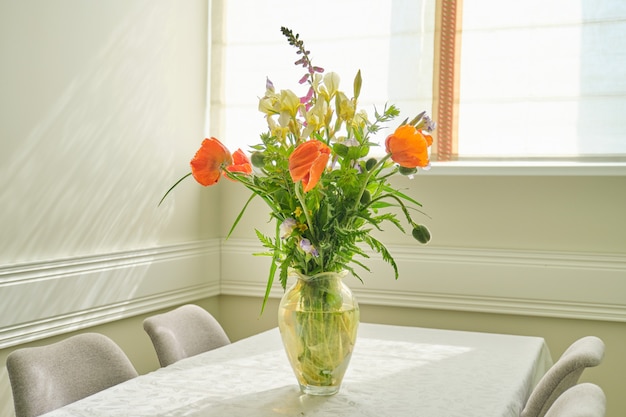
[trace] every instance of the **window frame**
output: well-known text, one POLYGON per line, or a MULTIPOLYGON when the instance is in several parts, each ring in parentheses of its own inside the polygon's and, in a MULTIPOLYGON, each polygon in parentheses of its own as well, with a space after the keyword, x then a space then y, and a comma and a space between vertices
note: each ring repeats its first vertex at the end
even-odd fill
POLYGON ((458 127, 460 80, 460 70, 463 0, 436 0, 434 61, 433 78, 433 118, 439 127, 433 132, 432 170, 426 171, 428 175, 506 175, 539 176, 626 176, 626 158, 621 156, 597 158, 582 157, 578 158, 509 158, 467 158, 458 155, 458 127))

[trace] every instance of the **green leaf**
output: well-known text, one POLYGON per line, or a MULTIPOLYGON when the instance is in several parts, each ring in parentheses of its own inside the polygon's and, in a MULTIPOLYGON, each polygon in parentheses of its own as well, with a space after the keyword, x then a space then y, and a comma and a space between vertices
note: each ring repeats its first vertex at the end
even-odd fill
POLYGON ((269 273, 267 281, 266 290, 264 296, 263 302, 262 303, 260 315, 262 315, 268 299, 270 294, 273 283, 275 271, 277 266, 276 262, 272 262, 269 273))
POLYGON ((157 207, 161 205, 161 204, 167 196, 178 184, 191 175, 193 174, 191 172, 185 175, 181 178, 171 187, 167 191, 161 199, 158 204, 157 207))
POLYGON ((378 209, 392 207, 398 206, 397 205, 382 201, 377 201, 369 205, 372 209, 378 209))
MULTIPOLYGON (((266 289, 262 303, 260 315, 262 315, 271 291, 276 270, 280 255, 278 250, 274 252, 267 281, 266 289)), ((276 226, 276 241, 279 241, 280 237, 280 227, 277 221, 276 226)), ((271 242, 271 239, 266 237, 261 233, 257 230, 255 231, 259 239, 263 238, 271 242)))
POLYGON ((395 195, 416 205, 422 208, 422 204, 421 204, 412 198, 393 188, 387 185, 383 185, 384 190, 391 194, 395 195))
POLYGON ((349 147, 346 145, 342 143, 335 143, 333 146, 333 150, 335 154, 342 157, 346 157, 348 155, 349 147))
POLYGON ((371 248, 382 255, 383 260, 389 263, 392 267, 395 275, 395 279, 397 280, 399 276, 398 268, 396 263, 390 252, 387 249, 381 242, 374 238, 368 235, 366 242, 371 248))
POLYGON ((229 231, 226 237, 227 240, 229 238, 239 222, 247 208, 252 199, 257 195, 253 192, 239 213, 229 231))
POLYGON ((256 232, 257 237, 264 247, 266 247, 272 250, 278 249, 277 248, 275 244, 273 240, 270 238, 261 233, 259 230, 255 229, 255 234, 256 232))

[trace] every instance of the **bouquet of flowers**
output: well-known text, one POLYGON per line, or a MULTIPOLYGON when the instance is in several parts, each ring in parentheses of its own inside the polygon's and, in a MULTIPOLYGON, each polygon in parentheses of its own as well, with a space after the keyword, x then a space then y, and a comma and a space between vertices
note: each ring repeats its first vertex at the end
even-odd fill
POLYGON ((285 289, 289 270, 294 270, 304 275, 347 270, 360 279, 355 266, 370 271, 361 258, 369 258, 363 247, 370 247, 391 265, 398 279, 398 267, 384 244, 370 234, 375 230, 382 230, 382 224, 387 222, 406 232, 397 214, 401 212, 417 242, 426 243, 431 239, 429 229, 413 220, 411 210, 420 213, 418 202, 390 185, 388 179, 395 174, 414 175, 419 167, 427 170, 434 123, 424 112, 402 122, 385 140, 385 154, 378 158, 370 156, 370 150, 378 144, 371 142, 371 136, 400 114, 395 105, 387 105, 371 117, 357 106, 362 84, 361 73, 357 72, 353 82, 351 98, 340 88, 340 76, 314 65, 309 52, 301 39, 288 28, 281 27, 282 33, 296 50, 298 58, 295 64, 302 67, 304 74, 298 82, 306 88, 301 96, 289 89, 277 90, 269 79, 258 107, 267 120, 268 130, 260 135, 260 143, 252 146, 249 158, 240 148, 232 153, 216 138, 206 138, 191 161, 191 171, 172 186, 163 198, 181 181, 191 175, 203 186, 213 186, 223 176, 240 183, 252 192, 230 230, 230 235, 253 198, 259 197, 266 203, 275 222, 275 236, 268 236, 256 230, 256 234, 267 251, 261 254, 272 258, 263 305, 264 308, 277 272, 282 285, 285 289))

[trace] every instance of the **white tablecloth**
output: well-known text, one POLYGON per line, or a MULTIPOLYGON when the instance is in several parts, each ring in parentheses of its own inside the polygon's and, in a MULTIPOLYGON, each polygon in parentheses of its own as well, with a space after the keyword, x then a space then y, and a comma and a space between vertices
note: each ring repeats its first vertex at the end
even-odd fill
POLYGON ((278 330, 274 329, 188 359, 139 377, 47 414, 46 417, 120 417, 127 416, 260 417, 271 416, 398 417, 407 416, 430 417, 517 417, 536 382, 553 363, 543 338, 369 324, 362 323, 359 328, 357 344, 340 392, 331 397, 314 397, 301 394, 283 349, 278 330))

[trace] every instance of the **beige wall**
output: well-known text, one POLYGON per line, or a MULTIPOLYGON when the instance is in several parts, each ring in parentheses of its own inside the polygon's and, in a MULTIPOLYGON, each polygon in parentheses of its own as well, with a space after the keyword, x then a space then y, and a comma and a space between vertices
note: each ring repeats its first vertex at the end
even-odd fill
POLYGON ((157 204, 169 185, 186 173, 188 162, 204 134, 207 86, 208 7, 207 0, 121 0, 86 2, 81 0, 23 1, 0 0, 0 273, 0 417, 13 416, 13 406, 4 362, 7 354, 15 348, 54 341, 78 331, 100 331, 109 335, 124 348, 142 373, 155 368, 156 358, 141 327, 141 319, 148 313, 207 296, 205 304, 217 313, 217 299, 207 297, 219 292, 219 265, 213 275, 207 266, 219 261, 219 242, 210 242, 220 233, 216 222, 206 222, 204 216, 217 216, 220 207, 209 203, 210 193, 184 185, 159 208, 157 204))
POLYGON ((1 39, 0 104, 1 123, 0 184, 2 235, 0 239, 0 265, 133 249, 139 247, 204 238, 211 232, 198 227, 200 193, 193 188, 181 187, 175 202, 157 210, 156 205, 168 186, 188 171, 187 164, 204 132, 206 104, 207 46, 207 8, 205 0, 148 2, 144 0, 97 2, 66 0, 51 2, 32 0, 17 2, 2 0, 0 4, 1 39), (176 209, 185 211, 185 216, 176 215, 176 209))
MULTIPOLYGON (((494 248, 506 250, 574 252, 585 253, 626 254, 626 222, 623 218, 626 207, 626 175, 618 174, 611 176, 587 176, 582 168, 577 176, 555 176, 459 175, 439 175, 435 166, 427 173, 419 173, 412 180, 399 176, 392 178, 392 183, 422 204, 425 216, 415 215, 414 219, 427 225, 431 229, 432 239, 428 246, 467 248, 494 248)), ((220 184, 222 211, 221 234, 225 235, 249 194, 240 184, 220 184)), ((251 208, 243 218, 234 234, 233 238, 252 238, 256 227, 272 234, 272 224, 267 225, 267 208, 257 198, 251 208)), ((392 245, 413 245, 412 238, 399 232, 395 227, 387 224, 382 241, 392 245)))

